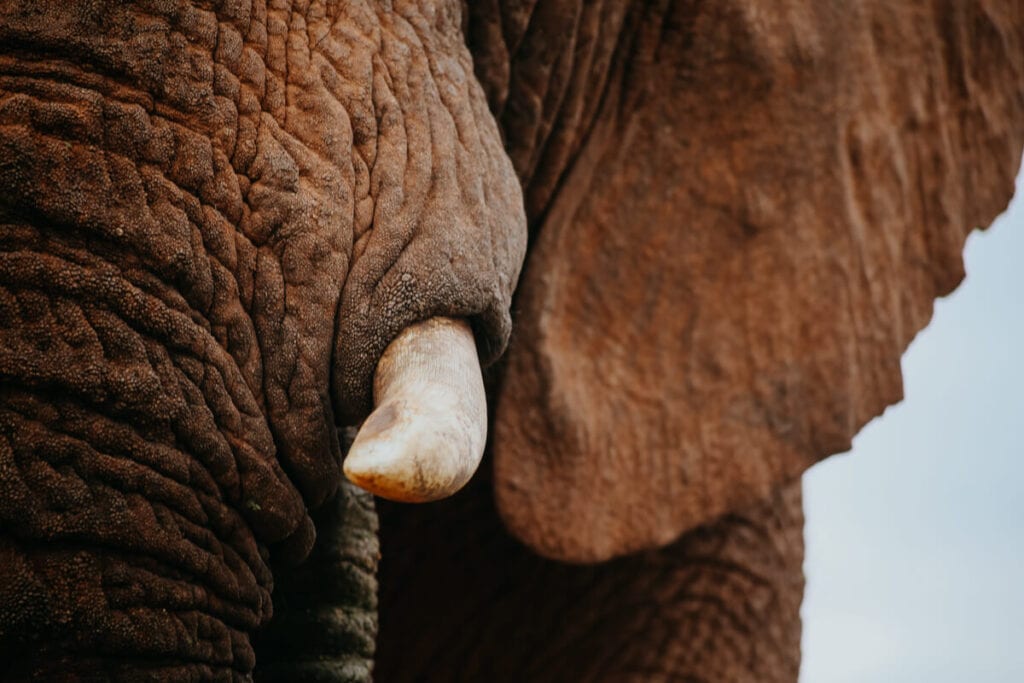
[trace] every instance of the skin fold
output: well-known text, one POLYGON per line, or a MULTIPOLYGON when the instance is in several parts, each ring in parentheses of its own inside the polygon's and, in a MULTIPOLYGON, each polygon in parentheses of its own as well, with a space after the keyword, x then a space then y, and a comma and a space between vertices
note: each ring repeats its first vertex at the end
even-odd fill
POLYGON ((950 292, 963 276, 961 253, 967 233, 990 223, 1009 201, 1024 145, 1024 16, 1014 2, 719 2, 551 3, 470 3, 467 33, 477 69, 523 188, 532 242, 514 303, 515 327, 509 351, 490 375, 492 469, 468 492, 428 510, 382 505, 381 623, 378 680, 794 681, 798 676, 802 547, 798 477, 806 466, 847 448, 860 427, 902 396, 899 356, 930 317, 934 298, 950 292))
POLYGON ((861 426, 901 397, 900 354, 963 275, 960 253, 968 231, 988 225, 1009 200, 1024 141, 1024 15, 1013 0, 701 1, 185 0, 0 0, 0 680, 370 680, 606 681, 794 681, 798 673, 803 550, 799 476, 811 464, 846 447, 861 426), (343 457, 374 403, 374 376, 389 344, 417 325, 440 317, 470 329, 485 376, 489 440, 482 470, 462 494, 425 507, 375 504, 342 479, 343 457))
MULTIPOLYGON (((341 450, 335 424, 355 423, 368 412, 375 362, 392 338, 410 324, 439 314, 471 321, 484 362, 502 351, 510 328, 508 308, 526 240, 520 190, 473 72, 455 3, 274 2, 186 3, 62 2, 0 2, 0 495, 0 651, 4 678, 71 676, 154 676, 170 680, 248 678, 256 663, 249 636, 271 616, 272 564, 293 565, 309 553, 315 534, 310 514, 336 493, 341 477, 341 450)), ((372 619, 363 624, 363 639, 373 640, 372 619)))
POLYGON ((736 2, 541 6, 500 25, 506 48, 483 46, 489 93, 523 186, 533 240, 515 302, 516 330, 497 402, 493 434, 497 507, 513 534, 547 557, 588 563, 665 545, 688 530, 764 498, 823 457, 847 450, 858 429, 902 397, 900 355, 931 316, 933 300, 952 291, 963 277, 962 248, 968 232, 991 223, 1011 197, 1024 139, 1024 39, 1020 6, 1011 2, 736 2), (568 36, 541 53, 535 46, 552 34, 568 36))

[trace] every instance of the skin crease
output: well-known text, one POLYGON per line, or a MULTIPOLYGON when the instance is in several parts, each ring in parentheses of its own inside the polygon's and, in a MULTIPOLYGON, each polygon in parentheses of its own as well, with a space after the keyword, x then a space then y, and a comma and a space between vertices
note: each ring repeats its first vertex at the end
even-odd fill
POLYGON ((847 450, 858 429, 902 397, 899 359, 914 335, 928 323, 935 297, 950 293, 963 277, 962 247, 969 230, 989 224, 1008 203, 1020 157, 1024 120, 1021 15, 1015 3, 794 2, 646 3, 626 10, 603 76, 604 98, 592 105, 573 78, 552 79, 536 110, 518 103, 525 83, 538 77, 529 43, 534 35, 577 31, 576 49, 597 63, 605 25, 583 12, 567 21, 550 10, 531 15, 507 76, 507 99, 497 117, 508 134, 507 145, 522 180, 534 239, 515 302, 517 335, 510 348, 493 430, 497 507, 513 533, 544 556, 578 562, 598 561, 666 544, 687 530, 761 499, 823 457, 847 450), (560 176, 547 165, 551 148, 576 148, 560 176))
MULTIPOLYGON (((502 351, 509 331, 509 302, 525 246, 521 192, 470 64, 457 3, 287 2, 84 2, 0 2, 0 556, 0 679, 73 678, 249 679, 255 662, 250 635, 271 616, 272 575, 307 556, 315 539, 312 517, 340 486, 341 446, 335 424, 357 423, 368 412, 375 361, 394 336, 411 323, 442 314, 471 321, 484 362, 502 351)), ((375 631, 372 585, 377 546, 366 541, 340 553, 321 547, 313 564, 359 568, 323 599, 337 599, 325 626, 356 640, 317 643, 338 660, 323 664, 365 680, 375 631), (369 612, 353 620, 352 606, 369 612)), ((354 536, 373 531, 373 516, 341 513, 354 536)))
POLYGON ((379 681, 796 681, 799 669, 802 527, 797 476, 815 460, 846 449, 859 427, 901 397, 899 359, 909 340, 927 323, 934 298, 952 290, 963 276, 961 250, 968 231, 988 224, 1009 202, 1024 143, 1024 16, 1014 2, 718 2, 584 3, 471 3, 467 31, 477 70, 523 186, 532 242, 514 304, 515 328, 508 354, 490 376, 491 461, 470 490, 434 507, 411 509, 382 503, 381 626, 376 674, 379 681))
POLYGON ((489 378, 493 458, 466 494, 431 508, 383 507, 378 680, 793 680, 798 670, 802 547, 798 476, 813 461, 844 447, 860 425, 900 396, 898 355, 930 314, 931 302, 962 278, 959 254, 967 230, 988 223, 1008 200, 1024 136, 1022 17, 1013 3, 755 2, 532 2, 408 3, 203 3, 0 3, 0 567, 0 678, 247 679, 258 657, 266 679, 367 680, 373 646, 375 525, 366 499, 348 489, 334 499, 343 445, 334 428, 366 415, 375 359, 405 326, 436 314, 470 318, 485 363, 504 348, 527 228, 533 241, 515 304, 516 338, 489 378), (273 578, 276 616, 253 652, 250 635, 270 619, 273 578), (287 567, 311 552, 314 522, 321 532, 310 562, 292 574, 287 567))

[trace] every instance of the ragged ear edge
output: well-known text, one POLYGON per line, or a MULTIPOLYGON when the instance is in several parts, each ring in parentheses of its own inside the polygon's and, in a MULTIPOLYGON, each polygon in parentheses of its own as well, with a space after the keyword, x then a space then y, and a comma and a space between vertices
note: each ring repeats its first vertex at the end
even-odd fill
POLYGON ((934 298, 951 292, 963 277, 961 250, 969 230, 988 225, 1009 201, 1024 139, 1024 58, 1018 25, 995 26, 1004 39, 975 45, 968 29, 978 18, 968 10, 925 26, 884 21, 907 35, 881 37, 869 32, 870 17, 855 18, 871 46, 859 40, 829 54, 837 64, 808 64, 798 96, 786 88, 708 94, 745 79, 711 71, 685 89, 650 97, 630 115, 596 130, 535 237, 515 305, 516 321, 494 423, 495 491, 499 512, 512 532, 543 556, 588 563, 666 544, 701 524, 763 497, 825 456, 848 449, 857 430, 902 396, 900 357, 915 334, 929 322, 934 298), (996 45, 1005 55, 981 54, 996 45))

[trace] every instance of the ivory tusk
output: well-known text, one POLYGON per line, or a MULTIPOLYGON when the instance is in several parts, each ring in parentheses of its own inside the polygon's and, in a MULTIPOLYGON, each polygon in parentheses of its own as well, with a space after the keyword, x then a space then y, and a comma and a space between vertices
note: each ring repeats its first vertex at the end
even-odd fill
POLYGON ((473 334, 467 321, 437 316, 409 327, 390 343, 378 363, 374 378, 374 410, 360 428, 343 465, 344 473, 352 483, 380 497, 403 502, 427 502, 451 496, 469 481, 481 461, 487 434, 486 398, 473 334))

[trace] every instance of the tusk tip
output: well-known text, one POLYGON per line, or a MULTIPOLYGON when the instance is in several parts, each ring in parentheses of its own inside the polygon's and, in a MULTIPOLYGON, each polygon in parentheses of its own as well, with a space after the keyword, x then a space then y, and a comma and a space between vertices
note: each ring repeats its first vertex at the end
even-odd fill
POLYGON ((467 322, 442 318, 433 318, 408 328, 390 344, 378 362, 374 383, 374 395, 377 406, 358 431, 343 465, 344 474, 354 484, 380 497, 401 502, 431 502, 453 495, 467 483, 480 464, 486 439, 487 423, 486 399, 472 332, 467 322))
POLYGON ((363 462, 350 465, 347 460, 343 468, 345 475, 350 482, 376 496, 397 502, 414 503, 430 502, 445 497, 445 493, 436 494, 432 492, 422 490, 401 476, 396 476, 394 472, 389 472, 378 467, 365 467, 363 462))
POLYGON ((399 402, 382 405, 372 414, 358 434, 343 465, 344 474, 352 483, 380 497, 399 502, 419 503, 436 501, 454 494, 471 478, 480 457, 470 458, 460 453, 459 444, 463 441, 458 434, 438 427, 442 421, 438 416, 422 415, 410 406, 399 402))
POLYGON ((350 455, 343 464, 343 471, 348 480, 357 486, 379 497, 398 502, 413 503, 433 502, 450 496, 459 490, 466 482, 460 478, 456 480, 440 481, 418 466, 418 458, 396 456, 382 458, 379 454, 369 453, 363 455, 358 452, 350 455))

